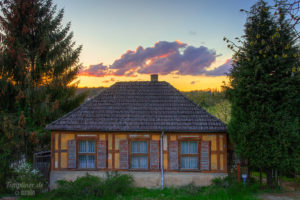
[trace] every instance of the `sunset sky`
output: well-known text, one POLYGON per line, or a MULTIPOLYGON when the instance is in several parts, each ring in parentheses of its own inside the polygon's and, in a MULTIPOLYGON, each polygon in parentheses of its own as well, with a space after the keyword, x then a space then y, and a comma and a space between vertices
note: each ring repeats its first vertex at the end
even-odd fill
POLYGON ((224 74, 230 68, 232 52, 226 47, 226 43, 222 40, 224 36, 233 39, 242 35, 246 16, 240 9, 248 9, 256 2, 252 0, 133 0, 53 0, 59 8, 65 8, 64 24, 71 20, 71 29, 74 33, 74 40, 77 45, 83 45, 83 50, 80 57, 80 61, 83 67, 78 77, 80 87, 107 87, 118 81, 149 81, 151 73, 159 73, 159 80, 167 81, 180 90, 185 91, 213 88, 220 88, 222 82, 227 80, 224 74))

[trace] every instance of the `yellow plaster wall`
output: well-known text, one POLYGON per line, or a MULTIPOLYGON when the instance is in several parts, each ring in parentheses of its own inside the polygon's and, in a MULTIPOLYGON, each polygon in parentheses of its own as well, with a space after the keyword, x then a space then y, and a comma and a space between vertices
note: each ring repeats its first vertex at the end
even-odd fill
POLYGON ((217 154, 211 154, 211 170, 217 170, 218 169, 217 166, 217 154))
POLYGON ((61 150, 67 150, 68 142, 68 140, 73 140, 75 138, 75 134, 61 134, 61 150))
POLYGON ((225 136, 221 135, 219 137, 219 146, 220 144, 219 149, 221 151, 223 151, 224 147, 223 149, 224 145, 223 142, 224 137, 225 136))
POLYGON ((211 141, 211 151, 216 151, 217 149, 217 143, 216 139, 217 139, 216 135, 206 134, 208 135, 204 134, 202 137, 202 140, 205 141, 211 141))
POLYGON ((115 168, 118 169, 120 168, 120 162, 118 161, 120 161, 119 157, 119 153, 115 153, 115 168))
POLYGON ((168 170, 168 155, 169 154, 165 153, 163 155, 163 163, 165 171, 167 168, 168 170))
POLYGON ((108 153, 108 168, 111 169, 112 167, 112 153, 108 153))
MULTIPOLYGON (((120 165, 120 160, 118 149, 119 151, 119 141, 127 138, 127 134, 115 134, 115 149, 113 149, 117 151, 114 156, 114 164, 116 169, 119 169, 120 165)), ((216 152, 217 148, 217 134, 202 134, 202 140, 207 141, 211 141, 211 150, 216 152)), ((67 150, 67 141, 75 138, 75 133, 61 133, 61 150, 67 150)), ((217 165, 217 154, 213 153, 211 155, 211 170, 218 170, 217 165)), ((67 168, 67 152, 61 152, 61 168, 67 168)), ((225 135, 219 134, 219 150, 222 151, 224 150, 224 139, 225 135)), ((108 144, 108 151, 112 150, 113 144, 112 145, 113 134, 107 134, 108 144)), ((111 169, 113 161, 113 152, 109 152, 107 161, 108 163, 108 168, 111 169)), ((220 170, 225 170, 224 156, 227 154, 220 154, 220 170)), ((165 152, 163 157, 164 169, 168 169, 168 153, 165 152)), ((55 150, 58 150, 58 145, 59 133, 54 133, 55 141, 55 150)), ((54 153, 54 167, 58 169, 58 153, 54 153)), ((167 150, 167 133, 164 137, 163 148, 165 150, 167 150)), ((170 134, 170 141, 174 141, 177 139, 177 134, 170 134)), ((160 140, 160 135, 151 135, 151 140, 160 140)), ((106 140, 106 135, 104 134, 98 134, 99 140, 106 140)), ((187 134, 178 135, 180 137, 187 134)))
POLYGON ((108 150, 112 150, 112 134, 108 134, 108 150))
POLYGON ((220 170, 224 170, 224 155, 222 154, 220 154, 220 170))
POLYGON ((115 150, 119 150, 119 141, 122 140, 127 139, 127 135, 125 134, 116 134, 115 137, 115 150))
POLYGON ((175 141, 176 139, 176 135, 171 135, 170 138, 171 141, 175 141))
POLYGON ((59 138, 59 134, 55 134, 55 150, 58 150, 58 144, 59 138))
POLYGON ((168 149, 168 142, 167 137, 165 134, 163 137, 163 150, 167 151, 168 149))
POLYGON ((68 161, 67 156, 67 152, 61 152, 61 168, 67 168, 67 159, 68 161))
POLYGON ((152 140, 160 140, 160 135, 152 135, 152 140))
POLYGON ((106 140, 106 138, 105 134, 99 134, 99 140, 106 140))

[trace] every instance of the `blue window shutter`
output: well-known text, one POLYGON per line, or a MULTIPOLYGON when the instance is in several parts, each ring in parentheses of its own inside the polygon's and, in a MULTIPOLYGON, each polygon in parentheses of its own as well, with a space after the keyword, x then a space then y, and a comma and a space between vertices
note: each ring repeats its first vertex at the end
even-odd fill
POLYGON ((101 168, 102 169, 106 168, 107 164, 106 165, 107 161, 107 142, 104 140, 99 140, 101 141, 97 141, 97 168, 101 168))
POLYGON ((128 140, 120 140, 119 144, 120 162, 120 169, 127 169, 129 168, 128 153, 128 140))
POLYGON ((159 141, 158 141, 152 140, 154 141, 150 141, 150 169, 159 169, 159 141))
POLYGON ((69 140, 68 143, 68 168, 76 168, 76 140, 69 140))
POLYGON ((200 170, 210 170, 210 150, 211 148, 210 149, 211 144, 210 146, 210 141, 201 141, 201 147, 200 164, 200 170))
POLYGON ((170 141, 169 144, 169 169, 172 170, 177 170, 178 168, 178 141, 170 141))

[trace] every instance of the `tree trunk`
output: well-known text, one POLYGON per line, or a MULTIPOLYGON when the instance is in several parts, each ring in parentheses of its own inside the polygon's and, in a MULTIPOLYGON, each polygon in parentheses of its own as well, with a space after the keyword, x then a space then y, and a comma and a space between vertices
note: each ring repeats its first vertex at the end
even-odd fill
POLYGON ((276 185, 273 174, 273 170, 272 169, 268 169, 266 170, 267 182, 267 186, 272 189, 274 189, 276 185))
POLYGON ((260 188, 262 188, 262 169, 260 169, 259 174, 259 178, 260 188))

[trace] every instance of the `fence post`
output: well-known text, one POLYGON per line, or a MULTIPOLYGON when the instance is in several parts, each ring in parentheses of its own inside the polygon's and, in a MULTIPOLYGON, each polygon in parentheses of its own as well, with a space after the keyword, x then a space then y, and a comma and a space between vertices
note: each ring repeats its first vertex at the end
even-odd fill
POLYGON ((241 166, 240 168, 240 163, 238 163, 237 166, 237 181, 240 182, 241 182, 241 175, 240 170, 241 166))

